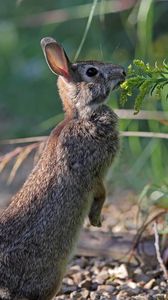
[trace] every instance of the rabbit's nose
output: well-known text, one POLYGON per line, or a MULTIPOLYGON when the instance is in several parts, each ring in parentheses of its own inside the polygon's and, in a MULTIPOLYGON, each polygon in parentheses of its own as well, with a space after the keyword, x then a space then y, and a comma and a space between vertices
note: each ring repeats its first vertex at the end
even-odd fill
POLYGON ((123 67, 119 67, 117 70, 117 76, 120 83, 123 83, 125 81, 126 73, 124 68, 123 67))
POLYGON ((122 77, 126 77, 126 73, 124 68, 121 72, 121 74, 124 76, 122 77))
POLYGON ((122 66, 119 70, 119 75, 120 73, 119 77, 120 75, 120 83, 124 82, 125 81, 126 73, 124 68, 122 66))
POLYGON ((118 70, 121 76, 124 78, 126 77, 126 73, 124 68, 122 67, 121 66, 118 70))
POLYGON ((113 73, 122 78, 123 79, 125 79, 126 75, 126 71, 125 70, 122 66, 118 65, 114 65, 114 67, 112 69, 113 73))

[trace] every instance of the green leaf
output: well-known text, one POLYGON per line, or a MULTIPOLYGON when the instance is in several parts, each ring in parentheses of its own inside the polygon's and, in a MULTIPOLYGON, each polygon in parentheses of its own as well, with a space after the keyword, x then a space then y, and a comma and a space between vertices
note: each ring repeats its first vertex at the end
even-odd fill
MULTIPOLYGON (((120 101, 123 106, 126 102, 127 102, 129 97, 133 95, 133 96, 136 95, 134 99, 135 99, 134 105, 135 113, 136 114, 141 110, 142 104, 144 100, 148 95, 153 96, 153 95, 155 91, 155 95, 159 95, 160 99, 161 97, 161 92, 163 88, 167 85, 168 85, 168 75, 167 77, 168 71, 168 66, 164 59, 163 63, 159 68, 157 63, 156 61, 154 66, 152 66, 148 63, 146 63, 142 60, 138 59, 135 59, 132 64, 128 66, 127 77, 126 81, 125 82, 121 84, 121 94, 120 101)), ((168 94, 166 94, 164 99, 168 99, 168 94)))
POLYGON ((159 190, 158 191, 154 191, 150 196, 151 203, 156 206, 163 209, 168 209, 168 193, 165 193, 159 190))

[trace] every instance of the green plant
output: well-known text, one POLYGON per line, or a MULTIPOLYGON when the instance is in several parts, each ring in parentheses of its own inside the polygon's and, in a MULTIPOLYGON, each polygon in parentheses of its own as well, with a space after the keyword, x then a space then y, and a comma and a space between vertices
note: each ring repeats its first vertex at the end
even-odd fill
MULTIPOLYGON (((128 75, 127 79, 121 86, 121 104, 125 104, 129 97, 136 93, 137 91, 137 96, 135 97, 135 101, 134 105, 135 113, 136 114, 140 111, 142 104, 142 103, 150 93, 151 94, 156 93, 161 99, 161 93, 163 88, 167 85, 168 85, 168 65, 164 60, 163 63, 160 67, 155 62, 155 66, 152 66, 148 63, 145 64, 142 60, 134 59, 133 64, 129 65, 128 70, 128 75)), ((167 91, 166 100, 168 97, 168 93, 167 91)))

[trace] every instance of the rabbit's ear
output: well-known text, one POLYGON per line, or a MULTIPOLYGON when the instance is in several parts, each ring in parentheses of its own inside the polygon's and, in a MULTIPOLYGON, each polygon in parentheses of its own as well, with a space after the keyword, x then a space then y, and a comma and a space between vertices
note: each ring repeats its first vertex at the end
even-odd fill
POLYGON ((63 76, 68 79, 69 78, 70 80, 70 74, 69 70, 70 62, 62 46, 57 43, 53 38, 48 37, 41 39, 41 44, 47 63, 52 72, 55 74, 63 76))

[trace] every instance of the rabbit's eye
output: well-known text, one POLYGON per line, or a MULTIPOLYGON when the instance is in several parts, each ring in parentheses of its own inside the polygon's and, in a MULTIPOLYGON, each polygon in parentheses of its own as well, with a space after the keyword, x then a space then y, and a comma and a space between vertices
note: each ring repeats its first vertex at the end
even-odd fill
POLYGON ((86 72, 86 74, 88 77, 92 77, 96 75, 98 72, 99 71, 95 68, 94 67, 90 67, 86 72))

